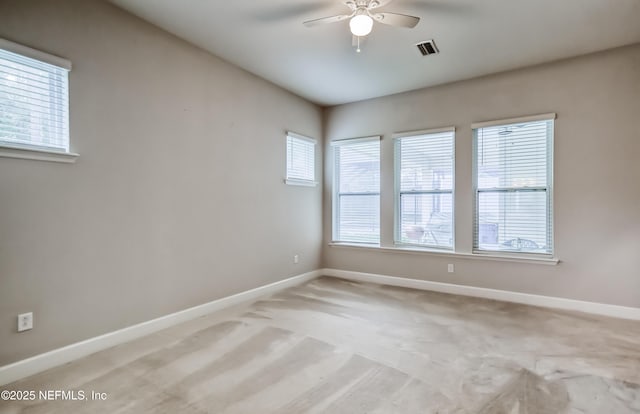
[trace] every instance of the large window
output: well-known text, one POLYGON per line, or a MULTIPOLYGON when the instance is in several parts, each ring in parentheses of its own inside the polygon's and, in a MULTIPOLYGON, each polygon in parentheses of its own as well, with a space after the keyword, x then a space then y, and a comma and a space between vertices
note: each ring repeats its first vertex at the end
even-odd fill
POLYGON ((68 73, 71 67, 68 61, 0 39, 0 146, 22 149, 41 150, 69 153, 68 103, 68 73))
POLYGON ((372 244, 379 244, 380 240, 380 137, 373 137, 350 140, 334 141, 332 145, 334 150, 334 217, 333 241, 372 244))
POLYGON ((453 249, 454 228, 453 224, 454 152, 454 128, 450 129, 398 135, 395 142, 396 214, 396 231, 395 236, 396 244, 404 244, 447 249, 453 249))
POLYGON ((287 160, 286 177, 287 184, 300 185, 316 185, 315 176, 315 153, 316 141, 312 139, 290 132, 287 135, 286 156, 287 160))
POLYGON ((515 120, 477 124, 473 125, 474 131, 474 177, 475 199, 474 251, 500 251, 545 254, 553 254, 552 203, 552 165, 553 133, 555 114, 539 116, 515 120))

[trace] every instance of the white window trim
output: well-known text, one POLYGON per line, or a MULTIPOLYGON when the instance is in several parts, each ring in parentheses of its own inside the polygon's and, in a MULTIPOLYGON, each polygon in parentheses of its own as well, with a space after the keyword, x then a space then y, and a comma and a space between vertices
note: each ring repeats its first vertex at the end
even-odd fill
POLYGON ((318 185, 318 181, 315 178, 317 176, 316 167, 316 160, 317 142, 315 139, 290 131, 286 131, 286 138, 290 137, 311 143, 314 145, 314 166, 313 164, 314 171, 314 180, 307 180, 291 178, 288 177, 288 169, 285 164, 285 184, 295 186, 315 187, 318 185))
POLYGON ((35 147, 24 147, 16 145, 14 146, 4 143, 0 143, 0 157, 33 160, 66 163, 75 163, 80 154, 71 152, 55 151, 47 149, 38 149, 35 147))
POLYGON ((537 253, 485 250, 477 249, 474 247, 476 243, 476 230, 478 215, 477 160, 476 148, 477 144, 477 129, 486 127, 497 126, 507 126, 522 123, 541 121, 554 121, 558 118, 556 113, 547 113, 535 115, 497 120, 477 122, 471 124, 473 145, 472 156, 472 206, 473 210, 472 227, 472 255, 476 257, 495 258, 501 259, 506 258, 512 261, 546 261, 556 265, 559 261, 555 256, 555 231, 553 194, 554 180, 554 162, 555 122, 550 139, 549 151, 550 165, 548 165, 547 192, 549 215, 551 222, 551 231, 550 235, 552 248, 552 253, 537 253))
POLYGON ((394 140, 399 138, 410 137, 429 134, 433 134, 447 132, 456 132, 456 127, 444 127, 442 128, 437 128, 421 130, 412 131, 408 131, 396 133, 393 134, 392 137, 394 140))
POLYGON ((349 145, 349 144, 365 142, 377 141, 381 141, 382 137, 380 136, 367 136, 369 137, 364 137, 344 139, 340 139, 331 141, 330 145, 333 147, 334 146, 349 145))
POLYGON ((536 115, 512 118, 497 120, 485 121, 473 123, 471 125, 471 130, 485 127, 496 126, 507 126, 515 124, 531 122, 538 121, 545 121, 554 120, 558 117, 556 113, 545 113, 536 115))
POLYGON ((72 69, 72 64, 69 60, 44 52, 32 48, 1 38, 0 39, 0 48, 18 54, 53 65, 71 71, 72 69))
MULTIPOLYGON (((45 161, 65 163, 74 163, 79 155, 69 149, 68 151, 56 151, 52 149, 28 145, 13 144, 4 142, 0 142, 0 157, 45 161)), ((69 60, 47 53, 13 42, 6 39, 0 38, 0 48, 17 54, 44 62, 51 65, 57 66, 68 71, 72 70, 72 64, 69 60)))
MULTIPOLYGON (((338 203, 339 197, 337 197, 338 187, 338 174, 336 174, 335 155, 335 151, 332 149, 331 158, 333 179, 332 182, 332 212, 331 216, 332 220, 332 243, 346 243, 363 246, 378 246, 378 244, 373 245, 368 243, 344 242, 336 239, 338 224, 337 214, 339 210, 338 203)), ((357 143, 380 141, 382 140, 382 135, 377 136, 371 136, 355 138, 339 139, 331 141, 329 146, 335 147, 357 143)), ((380 195, 380 191, 376 194, 380 195)), ((380 200, 382 203, 382 199, 380 196, 380 200)))
POLYGON ((297 186, 316 187, 319 183, 316 181, 305 180, 295 179, 285 179, 284 182, 288 185, 297 186))
POLYGON ((360 249, 386 253, 397 253, 462 259, 524 263, 547 265, 558 265, 561 261, 555 257, 549 257, 541 255, 521 254, 491 254, 469 253, 458 252, 449 250, 431 249, 420 247, 405 246, 397 247, 380 246, 369 244, 360 244, 348 242, 334 242, 328 242, 328 247, 335 248, 360 249))
POLYGON ((428 251, 433 251, 454 252, 456 245, 455 232, 456 234, 456 222, 455 218, 456 204, 455 200, 456 158, 455 127, 444 127, 422 130, 401 132, 392 134, 394 142, 394 211, 394 245, 398 248, 403 248, 418 249, 428 251), (453 180, 451 193, 452 197, 452 245, 450 248, 406 243, 401 242, 400 203, 400 170, 399 172, 400 161, 398 157, 397 144, 399 140, 403 138, 431 134, 443 133, 444 132, 451 132, 454 134, 453 141, 453 180))

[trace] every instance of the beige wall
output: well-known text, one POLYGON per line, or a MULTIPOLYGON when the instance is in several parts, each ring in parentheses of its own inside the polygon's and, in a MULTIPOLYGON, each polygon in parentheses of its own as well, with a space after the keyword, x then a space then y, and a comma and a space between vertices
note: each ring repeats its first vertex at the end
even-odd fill
POLYGON ((320 267, 322 188, 296 187, 284 185, 286 128, 321 139, 322 111, 317 107, 196 48, 104 2, 84 1, 13 0, 0 2, 0 37, 70 59, 74 66, 70 76, 70 121, 72 148, 82 155, 74 165, 0 158, 0 365, 320 267), (16 315, 27 311, 35 312, 35 330, 17 334, 16 315), (300 264, 293 265, 292 255, 300 254, 300 264))
POLYGON ((637 45, 565 61, 392 96, 339 106, 325 110, 325 146, 324 263, 326 267, 537 294, 638 307, 640 303, 640 47, 637 45), (381 161, 381 205, 382 245, 393 246, 393 150, 391 134, 395 132, 452 126, 456 126, 456 247, 459 252, 470 253, 472 244, 472 200, 471 185, 472 136, 470 126, 472 122, 539 114, 557 112, 555 135, 555 235, 556 255, 562 262, 557 266, 504 262, 326 246, 331 239, 331 154, 328 142, 334 139, 383 134, 381 161), (455 264, 455 274, 447 273, 447 263, 455 264))
POLYGON ((204 52, 106 3, 95 1, 8 0, 0 3, 0 36, 71 60, 75 66, 70 75, 72 148, 82 155, 75 165, 0 158, 0 365, 322 266, 640 307, 640 121, 640 45, 533 68, 327 109, 324 114, 326 144, 333 139, 382 134, 382 244, 392 246, 393 217, 392 132, 456 125, 456 238, 458 252, 471 252, 471 122, 557 111, 555 154, 555 214, 557 266, 502 262, 325 246, 331 237, 331 158, 326 156, 324 188, 292 187, 282 184, 285 160, 284 133, 286 128, 321 139, 323 119, 321 109, 204 52), (36 329, 16 334, 16 314, 33 310, 36 329), (455 274, 446 273, 447 262, 456 264, 455 274), (300 254, 301 264, 293 265, 292 254, 300 254), (324 235, 321 223, 324 190, 324 235))

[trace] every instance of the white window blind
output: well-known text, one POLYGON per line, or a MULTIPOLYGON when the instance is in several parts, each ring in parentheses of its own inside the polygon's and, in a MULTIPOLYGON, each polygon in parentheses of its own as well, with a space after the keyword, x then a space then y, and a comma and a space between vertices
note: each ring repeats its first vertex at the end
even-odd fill
POLYGON ((454 150, 454 141, 455 131, 449 130, 396 138, 395 144, 397 197, 396 202, 396 243, 448 249, 453 249, 454 229, 453 222, 454 150))
MULTIPOLYGON (((62 152, 69 152, 68 103, 68 68, 48 63, 8 50, 21 47, 4 40, 0 45, 0 145, 20 148, 52 150, 62 152)), ((34 53, 44 54, 28 48, 23 48, 34 53)))
POLYGON ((552 203, 552 179, 553 119, 537 120, 480 127, 474 129, 474 174, 475 200, 474 251, 501 251, 545 254, 549 255, 553 253, 552 203))
POLYGON ((334 219, 334 241, 373 244, 379 244, 380 240, 380 137, 339 141, 333 143, 334 153, 334 219))
POLYGON ((286 180, 287 184, 315 185, 315 154, 316 140, 289 132, 287 135, 287 163, 286 180))

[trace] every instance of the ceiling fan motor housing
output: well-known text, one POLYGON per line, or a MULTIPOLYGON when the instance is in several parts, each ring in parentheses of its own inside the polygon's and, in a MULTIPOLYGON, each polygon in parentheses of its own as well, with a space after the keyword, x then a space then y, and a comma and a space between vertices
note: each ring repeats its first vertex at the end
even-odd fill
POLYGON ((349 1, 345 1, 345 5, 347 5, 350 9, 355 10, 366 10, 371 8, 375 8, 380 6, 380 2, 377 0, 347 0, 349 1))
POLYGON ((334 23, 343 21, 349 19, 349 26, 352 34, 359 38, 368 35, 372 30, 374 21, 387 25, 399 27, 410 28, 415 27, 420 20, 419 17, 390 12, 378 12, 377 9, 387 5, 394 0, 343 0, 343 4, 347 6, 352 11, 348 14, 336 15, 307 21, 303 24, 308 27, 312 27, 321 24, 334 23))

